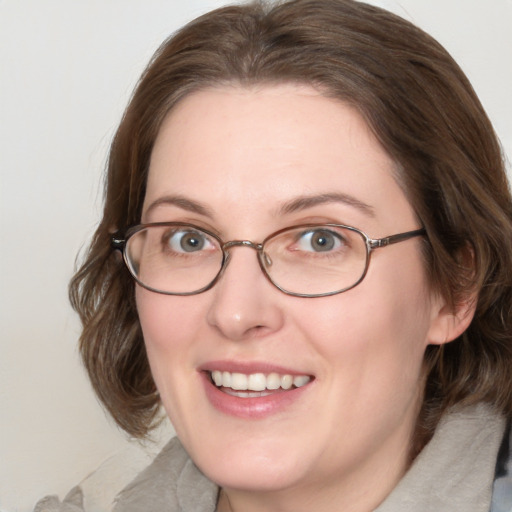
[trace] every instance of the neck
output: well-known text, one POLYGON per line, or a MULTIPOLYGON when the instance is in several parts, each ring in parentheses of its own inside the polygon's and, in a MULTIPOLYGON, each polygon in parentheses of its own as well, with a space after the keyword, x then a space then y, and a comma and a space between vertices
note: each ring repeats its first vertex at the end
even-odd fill
POLYGON ((337 512, 341 509, 345 512, 369 512, 375 509, 388 495, 392 491, 407 469, 408 453, 404 452, 399 464, 394 466, 390 464, 383 470, 374 468, 371 475, 365 470, 364 475, 351 475, 342 482, 337 478, 333 478, 331 482, 327 478, 310 486, 301 485, 293 488, 276 491, 263 491, 253 492, 234 489, 221 489, 216 512, 264 512, 269 510, 283 512, 308 512, 312 510, 316 512, 337 512))

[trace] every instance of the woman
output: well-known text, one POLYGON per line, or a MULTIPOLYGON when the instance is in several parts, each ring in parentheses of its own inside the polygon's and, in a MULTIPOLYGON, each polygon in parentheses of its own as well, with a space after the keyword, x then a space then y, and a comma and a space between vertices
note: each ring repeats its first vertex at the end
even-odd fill
MULTIPOLYGON (((506 464, 512 407, 512 204, 499 145, 488 120, 466 77, 442 47, 419 29, 386 11, 350 0, 296 0, 273 5, 252 4, 213 11, 186 26, 160 48, 141 79, 115 137, 110 154, 104 214, 86 258, 71 285, 71 300, 82 319, 81 353, 96 392, 119 425, 131 435, 142 438, 158 423, 162 405, 178 434, 151 465, 118 495, 114 510, 258 511, 262 510, 373 511, 506 511, 506 464)), ((80 503, 75 494, 60 509, 80 503)))

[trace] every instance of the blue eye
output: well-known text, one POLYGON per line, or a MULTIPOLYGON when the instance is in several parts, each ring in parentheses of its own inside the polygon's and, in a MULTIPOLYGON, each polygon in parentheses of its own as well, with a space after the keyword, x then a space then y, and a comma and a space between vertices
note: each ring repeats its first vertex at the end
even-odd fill
POLYGON ((314 252, 328 252, 339 248, 343 245, 344 241, 339 235, 329 230, 321 229, 317 229, 303 233, 298 240, 298 246, 300 250, 314 252))
POLYGON ((212 243, 205 234, 191 230, 178 230, 168 234, 165 238, 165 243, 169 249, 175 252, 183 252, 188 253, 201 251, 212 247, 212 243))

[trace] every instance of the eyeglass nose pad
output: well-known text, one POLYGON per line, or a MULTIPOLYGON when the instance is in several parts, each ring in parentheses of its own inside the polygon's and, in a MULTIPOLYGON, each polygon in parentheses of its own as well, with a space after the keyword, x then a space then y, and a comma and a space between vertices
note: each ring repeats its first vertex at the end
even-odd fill
POLYGON ((263 256, 264 264, 266 268, 271 267, 273 263, 270 257, 267 253, 263 253, 263 256))

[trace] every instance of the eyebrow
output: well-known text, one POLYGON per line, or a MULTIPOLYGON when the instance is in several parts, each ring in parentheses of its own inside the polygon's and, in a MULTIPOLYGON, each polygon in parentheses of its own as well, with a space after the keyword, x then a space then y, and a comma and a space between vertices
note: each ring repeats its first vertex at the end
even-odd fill
POLYGON ((350 195, 343 193, 336 192, 334 193, 329 193, 299 197, 287 202, 279 209, 278 214, 287 214, 314 207, 314 206, 332 203, 341 203, 355 208, 370 217, 375 217, 375 212, 373 207, 350 195))
MULTIPOLYGON (((277 211, 277 216, 288 214, 314 207, 319 205, 333 203, 341 203, 356 208, 368 216, 374 217, 375 213, 373 207, 348 194, 336 192, 314 195, 297 197, 283 204, 277 211)), ((157 199, 149 205, 146 215, 161 205, 167 205, 176 206, 187 211, 205 216, 214 219, 213 211, 204 204, 180 195, 168 195, 157 199)))
POLYGON ((205 205, 197 201, 192 200, 180 195, 168 195, 157 199, 149 205, 145 213, 147 214, 158 207, 164 205, 176 206, 184 210, 211 218, 214 217, 212 210, 205 205))

